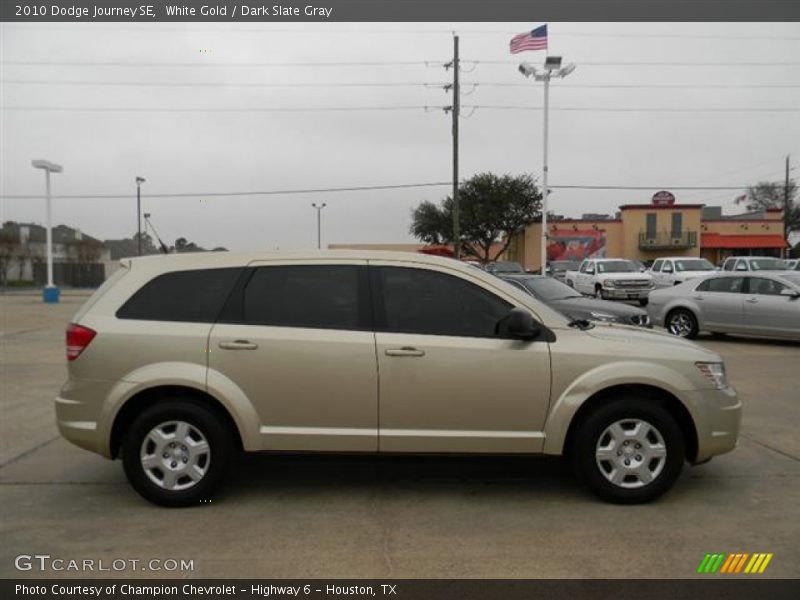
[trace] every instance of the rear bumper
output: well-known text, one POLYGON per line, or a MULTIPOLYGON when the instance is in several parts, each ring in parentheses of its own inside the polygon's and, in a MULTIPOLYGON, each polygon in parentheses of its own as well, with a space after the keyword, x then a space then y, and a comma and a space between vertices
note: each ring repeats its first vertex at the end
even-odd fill
POLYGON ((692 463, 701 463, 717 455, 726 453, 734 449, 738 443, 742 414, 742 404, 733 388, 729 387, 721 390, 714 389, 689 392, 687 400, 692 404, 698 439, 698 452, 692 463))
POLYGON ((62 388, 55 400, 55 408, 56 424, 61 435, 70 442, 82 448, 102 455, 111 459, 109 445, 109 431, 102 426, 102 408, 106 397, 113 386, 114 382, 92 380, 70 379, 62 388))

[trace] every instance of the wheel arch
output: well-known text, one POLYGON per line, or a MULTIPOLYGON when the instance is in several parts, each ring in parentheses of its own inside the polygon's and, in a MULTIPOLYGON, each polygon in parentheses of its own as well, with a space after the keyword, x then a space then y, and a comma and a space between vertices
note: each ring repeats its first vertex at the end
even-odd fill
POLYGON ((689 411, 680 399, 665 389, 652 384, 634 383, 613 385, 598 391, 589 397, 580 405, 570 421, 563 443, 562 452, 566 455, 574 445, 574 436, 581 422, 597 408, 611 401, 621 393, 630 394, 636 394, 648 397, 659 403, 675 420, 683 435, 686 448, 686 457, 689 462, 694 462, 698 452, 698 433, 693 419, 689 411))
POLYGON ((224 404, 209 393, 190 386, 175 384, 169 384, 150 387, 139 391, 126 400, 115 415, 109 438, 109 447, 111 458, 116 458, 119 454, 122 442, 125 434, 137 416, 150 407, 162 400, 176 397, 189 400, 211 410, 223 418, 234 434, 234 438, 239 449, 243 448, 242 432, 231 414, 224 404))

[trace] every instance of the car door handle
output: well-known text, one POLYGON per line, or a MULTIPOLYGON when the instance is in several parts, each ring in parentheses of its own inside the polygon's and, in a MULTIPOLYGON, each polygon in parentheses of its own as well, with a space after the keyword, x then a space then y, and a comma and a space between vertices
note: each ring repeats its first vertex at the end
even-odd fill
POLYGON ((748 298, 745 300, 749 303, 756 303, 758 302, 758 298, 750 297, 752 298, 748 298))
POLYGON ((416 348, 410 347, 404 347, 400 348, 385 349, 385 356, 402 357, 421 357, 425 355, 425 351, 416 348))
POLYGON ((251 342, 247 340, 235 340, 233 341, 223 341, 219 342, 219 348, 223 349, 236 350, 254 350, 258 348, 258 344, 251 342))
POLYGON ((703 300, 704 298, 703 296, 698 294, 699 295, 695 295, 692 297, 696 300, 703 300))

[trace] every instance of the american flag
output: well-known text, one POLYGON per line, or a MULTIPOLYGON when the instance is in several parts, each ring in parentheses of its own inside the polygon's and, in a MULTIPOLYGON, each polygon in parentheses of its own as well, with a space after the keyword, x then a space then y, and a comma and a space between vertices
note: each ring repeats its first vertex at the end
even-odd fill
POLYGON ((526 51, 531 51, 547 49, 547 24, 535 28, 531 31, 516 35, 510 42, 510 52, 514 54, 526 51))

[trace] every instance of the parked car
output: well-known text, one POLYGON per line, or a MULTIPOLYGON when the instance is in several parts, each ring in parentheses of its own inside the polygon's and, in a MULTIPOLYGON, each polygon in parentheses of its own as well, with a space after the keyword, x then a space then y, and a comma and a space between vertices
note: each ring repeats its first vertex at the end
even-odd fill
POLYGON ((502 274, 501 278, 530 294, 540 301, 563 314, 573 321, 581 319, 646 327, 651 327, 649 316, 645 310, 632 306, 584 296, 565 284, 553 278, 539 275, 502 274))
POLYGON ((167 506, 193 505, 212 497, 237 451, 300 451, 410 453, 566 454, 592 490, 609 501, 628 503, 651 501, 674 485, 685 461, 700 463, 734 448, 739 431, 741 403, 726 379, 723 361, 718 353, 670 335, 601 323, 573 322, 515 286, 452 259, 409 253, 327 251, 319 253, 202 253, 128 259, 82 307, 66 330, 68 379, 55 401, 58 430, 71 442, 109 458, 120 457, 132 487, 150 501, 167 506))
POLYGON ((494 274, 505 273, 524 273, 525 271, 520 263, 511 261, 494 261, 486 264, 484 268, 487 272, 494 274))
POLYGON ((650 272, 656 287, 668 287, 682 283, 692 278, 702 276, 716 270, 713 264, 707 260, 702 258, 684 257, 668 257, 656 259, 651 267, 650 272))
POLYGON ((776 271, 788 270, 786 262, 782 259, 771 257, 748 256, 744 257, 730 257, 725 260, 721 269, 723 271, 776 271))
POLYGON ((654 287, 651 275, 640 271, 640 267, 632 261, 624 259, 585 259, 577 271, 566 271, 565 276, 566 283, 581 293, 594 296, 600 299, 635 299, 643 306, 647 305, 649 293, 654 287))
POLYGON ((557 260, 548 262, 549 271, 551 276, 561 282, 565 282, 565 275, 568 270, 577 270, 580 266, 580 261, 566 260, 557 260))
POLYGON ((784 273, 765 271, 757 274, 717 273, 694 279, 674 287, 657 290, 651 293, 648 311, 654 324, 666 327, 669 332, 682 337, 693 338, 701 331, 720 333, 738 333, 800 340, 800 274, 789 272, 784 273))

